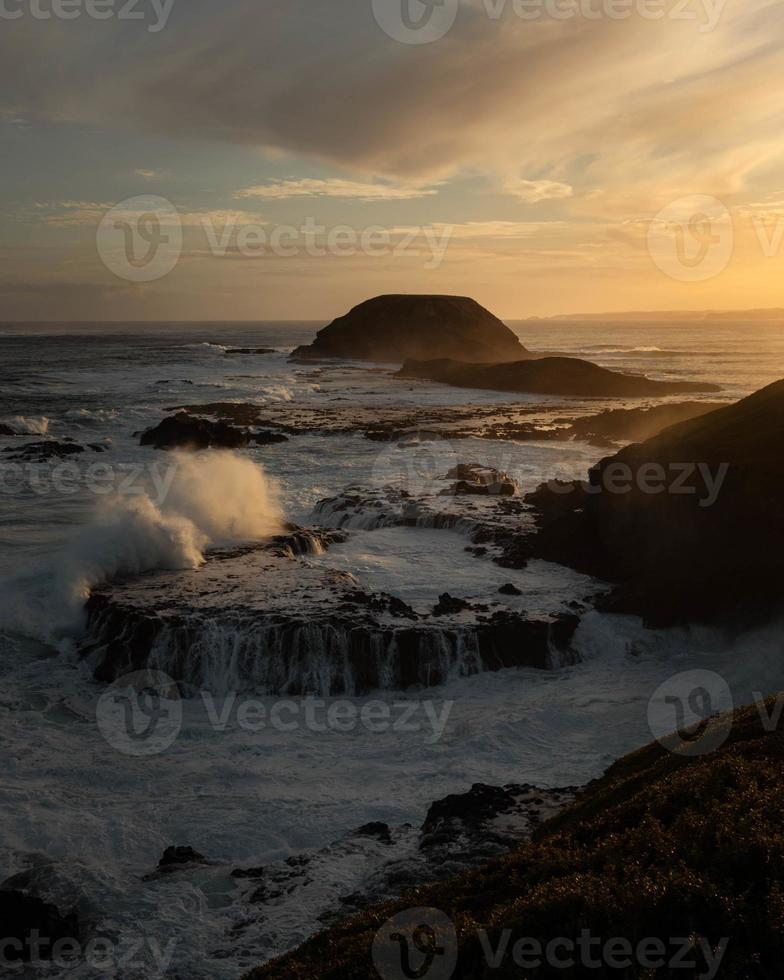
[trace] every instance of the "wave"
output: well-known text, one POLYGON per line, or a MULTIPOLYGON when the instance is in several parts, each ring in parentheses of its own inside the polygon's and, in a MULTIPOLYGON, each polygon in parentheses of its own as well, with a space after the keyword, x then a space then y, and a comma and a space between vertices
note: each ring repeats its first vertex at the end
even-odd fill
POLYGON ((49 432, 50 419, 46 417, 35 418, 20 416, 17 416, 2 420, 13 429, 16 433, 34 435, 45 435, 49 432))
POLYGON ((23 587, 8 589, 0 613, 4 625, 50 643, 80 633, 84 627, 84 604, 95 585, 157 569, 181 570, 198 568, 204 561, 207 548, 263 539, 282 532, 284 524, 277 485, 268 479, 258 464, 229 452, 193 455, 180 453, 171 455, 171 465, 158 499, 150 492, 136 495, 112 495, 99 504, 91 520, 72 535, 63 554, 54 560, 47 576, 49 587, 44 595, 33 596, 23 587), (39 623, 51 623, 43 636, 39 623))

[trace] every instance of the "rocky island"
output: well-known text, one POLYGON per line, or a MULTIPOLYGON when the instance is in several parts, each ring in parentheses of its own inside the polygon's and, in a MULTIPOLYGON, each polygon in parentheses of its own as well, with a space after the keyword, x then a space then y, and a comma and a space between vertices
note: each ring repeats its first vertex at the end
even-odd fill
POLYGON ((398 375, 402 378, 414 378, 442 383, 457 387, 537 394, 591 397, 645 397, 683 393, 716 392, 721 390, 718 385, 706 383, 658 381, 642 376, 614 372, 582 359, 567 357, 531 357, 503 363, 469 363, 454 359, 407 360, 398 375))
POLYGON ((367 300, 320 331, 312 344, 297 348, 291 356, 302 359, 339 358, 399 363, 411 358, 448 357, 483 363, 519 360, 531 356, 512 331, 500 320, 474 300, 467 297, 427 295, 387 295, 367 300))

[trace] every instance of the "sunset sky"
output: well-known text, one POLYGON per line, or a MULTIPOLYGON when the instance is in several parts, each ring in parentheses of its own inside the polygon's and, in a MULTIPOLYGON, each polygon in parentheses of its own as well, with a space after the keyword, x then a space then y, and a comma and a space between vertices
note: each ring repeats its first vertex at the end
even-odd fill
POLYGON ((176 0, 164 27, 148 0, 138 0, 146 20, 34 18, 23 0, 4 0, 23 15, 0 23, 1 218, 0 319, 328 319, 377 292, 468 293, 504 318, 588 311, 784 307, 784 6, 761 0, 677 0, 661 20, 641 16, 634 3, 624 20, 601 14, 610 1, 585 0, 583 14, 525 20, 498 0, 462 0, 451 29, 432 43, 407 44, 385 34, 369 0, 176 0), (184 227, 182 256, 168 276, 146 283, 125 281, 109 270, 99 256, 95 233, 107 209, 142 194, 172 201, 184 227), (710 277, 675 278, 658 266, 649 248, 651 220, 672 201, 716 198, 726 209, 732 249, 710 277), (390 245, 382 254, 244 254, 234 246, 212 255, 203 223, 216 230, 316 226, 385 229, 390 245), (448 234, 437 264, 421 229, 448 234), (391 247, 410 237, 415 242, 401 254, 390 254, 391 247))

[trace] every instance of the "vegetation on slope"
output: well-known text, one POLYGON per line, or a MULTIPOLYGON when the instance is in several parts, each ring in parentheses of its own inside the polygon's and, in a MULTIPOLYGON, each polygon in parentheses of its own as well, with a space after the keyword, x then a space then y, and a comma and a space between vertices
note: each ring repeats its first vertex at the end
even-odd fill
POLYGON ((774 701, 737 710, 725 745, 708 755, 687 759, 654 743, 620 760, 600 779, 589 785, 575 804, 542 826, 536 837, 511 854, 463 876, 407 893, 402 899, 370 910, 314 937, 297 950, 252 972, 248 979, 366 980, 377 975, 370 954, 377 929, 392 915, 411 907, 434 907, 448 914, 457 931, 458 957, 454 978, 580 976, 611 977, 690 977, 711 975, 700 953, 691 953, 699 967, 691 970, 670 964, 657 969, 576 966, 566 971, 553 965, 521 970, 508 956, 498 969, 489 968, 480 937, 482 929, 494 950, 506 928, 516 937, 536 937, 543 945, 559 936, 577 939, 583 929, 603 941, 621 936, 635 946, 643 939, 659 938, 671 951, 674 938, 690 937, 698 951, 700 939, 712 956, 727 941, 718 976, 737 978, 778 978, 784 947, 784 739, 762 722, 774 715, 774 701))

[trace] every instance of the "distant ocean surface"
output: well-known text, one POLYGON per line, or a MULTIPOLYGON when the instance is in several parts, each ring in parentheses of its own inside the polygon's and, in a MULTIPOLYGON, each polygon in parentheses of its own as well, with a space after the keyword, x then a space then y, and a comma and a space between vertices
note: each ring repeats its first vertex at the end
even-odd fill
MULTIPOLYGON (((165 943, 177 940, 174 975, 194 980, 225 980, 300 940, 320 925, 291 899, 267 909, 266 938, 243 945, 227 938, 246 913, 224 871, 205 871, 202 883, 142 883, 166 846, 185 843, 220 861, 259 866, 326 844, 369 820, 420 823, 430 801, 480 782, 573 785, 596 776, 618 755, 651 739, 645 710, 652 692, 675 671, 707 667, 724 675, 737 702, 752 700, 751 692, 784 689, 780 631, 766 630, 738 641, 704 630, 647 631, 635 618, 587 615, 576 640, 584 663, 552 673, 522 670, 452 680, 428 696, 455 701, 454 724, 442 741, 431 745, 404 733, 388 736, 228 731, 217 734, 194 709, 187 708, 183 735, 170 752, 152 759, 124 758, 102 741, 94 720, 101 688, 74 654, 81 590, 150 545, 147 525, 93 525, 98 501, 79 487, 68 493, 0 485, 0 749, 4 757, 0 791, 0 880, 45 858, 56 863, 51 892, 77 893, 121 932, 132 927, 165 943), (113 526, 115 555, 101 536, 113 526)), ((138 446, 138 434, 180 405, 232 400, 275 406, 341 406, 504 405, 517 400, 599 411, 605 404, 402 383, 383 372, 290 363, 288 353, 324 325, 313 323, 0 324, 0 420, 20 435, 0 438, 0 450, 49 437, 105 447, 86 461, 133 467, 166 457, 138 446), (271 355, 227 353, 231 347, 272 347, 271 355)), ((784 325, 771 323, 526 321, 511 324, 529 350, 569 353, 614 369, 663 379, 711 381, 723 388, 707 399, 732 401, 784 376, 784 325)), ((360 533, 335 556, 335 567, 352 570, 368 588, 431 600, 457 580, 465 593, 481 596, 488 587, 486 565, 465 553, 465 540, 451 531, 360 533)), ((277 488, 286 519, 307 525, 317 500, 369 480, 380 447, 354 433, 329 436, 306 432, 285 443, 248 452, 277 488)), ((553 474, 580 476, 603 453, 583 443, 520 443, 502 447, 525 491, 553 474)), ((462 457, 492 463, 499 446, 473 439, 458 447, 462 457)), ((345 875, 345 868, 324 866, 323 874, 345 875)))

